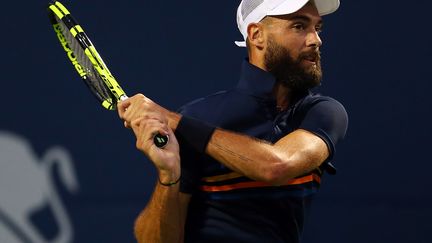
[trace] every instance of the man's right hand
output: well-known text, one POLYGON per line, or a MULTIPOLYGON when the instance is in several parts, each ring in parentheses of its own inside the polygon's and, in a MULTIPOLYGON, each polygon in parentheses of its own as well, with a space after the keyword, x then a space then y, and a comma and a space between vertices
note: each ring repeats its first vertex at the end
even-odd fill
POLYGON ((166 184, 172 183, 176 181, 180 178, 180 164, 179 145, 173 132, 166 123, 166 120, 159 117, 150 117, 141 117, 134 120, 130 123, 137 140, 136 143, 137 148, 141 151, 151 160, 158 170, 160 182, 166 184), (167 145, 163 148, 158 148, 154 143, 153 138, 158 133, 162 135, 168 135, 170 138, 167 145))

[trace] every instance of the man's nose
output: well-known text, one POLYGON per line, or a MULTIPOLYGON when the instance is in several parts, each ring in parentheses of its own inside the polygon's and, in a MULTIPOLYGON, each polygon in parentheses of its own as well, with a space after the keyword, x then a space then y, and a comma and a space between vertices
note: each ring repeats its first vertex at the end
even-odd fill
POLYGON ((317 48, 321 46, 322 45, 322 41, 319 35, 318 31, 315 30, 308 33, 307 38, 307 43, 306 43, 308 47, 315 47, 317 48))

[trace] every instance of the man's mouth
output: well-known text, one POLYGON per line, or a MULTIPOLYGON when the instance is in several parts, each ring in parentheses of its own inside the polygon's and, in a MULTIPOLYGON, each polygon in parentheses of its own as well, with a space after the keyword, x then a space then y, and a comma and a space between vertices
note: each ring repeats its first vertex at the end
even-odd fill
POLYGON ((312 54, 313 53, 309 54, 308 54, 303 57, 303 60, 305 60, 314 64, 318 63, 319 59, 319 55, 314 53, 312 54))

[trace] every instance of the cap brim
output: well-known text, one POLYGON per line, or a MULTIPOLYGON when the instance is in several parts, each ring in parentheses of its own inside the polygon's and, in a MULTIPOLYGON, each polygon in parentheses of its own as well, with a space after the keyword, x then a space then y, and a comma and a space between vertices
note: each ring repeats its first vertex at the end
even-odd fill
POLYGON ((239 47, 246 47, 246 42, 244 41, 235 41, 235 44, 239 47))

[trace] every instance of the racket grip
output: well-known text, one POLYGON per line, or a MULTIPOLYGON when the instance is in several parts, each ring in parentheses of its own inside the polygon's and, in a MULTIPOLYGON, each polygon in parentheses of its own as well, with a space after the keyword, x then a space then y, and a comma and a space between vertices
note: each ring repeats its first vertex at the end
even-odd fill
POLYGON ((159 148, 164 148, 167 144, 169 140, 169 136, 165 135, 165 136, 158 133, 159 134, 156 134, 153 138, 154 144, 159 148))

